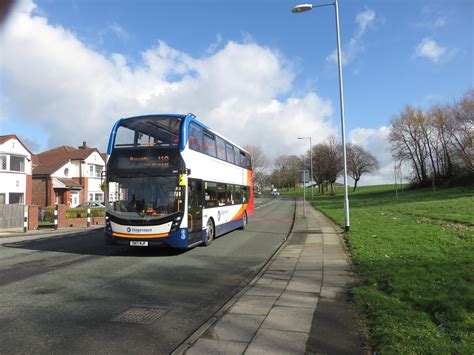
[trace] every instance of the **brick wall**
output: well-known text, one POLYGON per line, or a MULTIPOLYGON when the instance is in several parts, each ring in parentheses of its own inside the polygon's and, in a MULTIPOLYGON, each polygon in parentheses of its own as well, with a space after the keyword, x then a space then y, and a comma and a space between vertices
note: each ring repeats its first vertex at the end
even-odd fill
POLYGON ((66 213, 66 209, 67 209, 66 205, 60 204, 58 206, 58 228, 61 228, 68 227, 67 222, 66 213))
POLYGON ((27 175, 26 178, 26 194, 25 201, 26 205, 31 205, 32 203, 32 175, 27 175))
MULTIPOLYGON (((87 218, 73 218, 71 219, 66 219, 67 228, 68 227, 86 227, 87 225, 87 218)), ((105 223, 105 218, 103 217, 91 217, 91 225, 104 225, 105 223)))
POLYGON ((41 207, 45 207, 47 203, 47 178, 33 178, 32 181, 32 204, 41 207))
POLYGON ((36 230, 38 227, 38 214, 39 210, 38 206, 29 206, 28 213, 28 230, 36 230))

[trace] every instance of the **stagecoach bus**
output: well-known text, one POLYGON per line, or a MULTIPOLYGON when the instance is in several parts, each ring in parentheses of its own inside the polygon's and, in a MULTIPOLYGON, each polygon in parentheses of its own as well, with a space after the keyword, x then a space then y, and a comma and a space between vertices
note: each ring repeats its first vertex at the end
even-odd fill
POLYGON ((119 119, 114 126, 109 139, 106 181, 106 213, 105 240, 107 244, 120 244, 132 246, 147 246, 162 245, 178 248, 188 248, 201 244, 208 245, 218 236, 238 228, 244 229, 254 212, 251 158, 248 152, 197 120, 194 115, 159 114, 119 119))

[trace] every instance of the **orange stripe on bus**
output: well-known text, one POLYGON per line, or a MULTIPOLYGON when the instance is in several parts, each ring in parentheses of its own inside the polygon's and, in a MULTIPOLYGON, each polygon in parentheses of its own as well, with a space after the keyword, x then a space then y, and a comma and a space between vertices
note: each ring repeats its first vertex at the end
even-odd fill
POLYGON ((238 220, 242 218, 243 214, 243 213, 246 209, 248 205, 249 204, 245 204, 241 206, 239 210, 234 216, 231 220, 232 221, 238 220))
POLYGON ((139 239, 140 238, 161 238, 166 237, 170 234, 169 233, 155 234, 126 234, 114 232, 112 234, 115 236, 120 237, 135 238, 139 239))

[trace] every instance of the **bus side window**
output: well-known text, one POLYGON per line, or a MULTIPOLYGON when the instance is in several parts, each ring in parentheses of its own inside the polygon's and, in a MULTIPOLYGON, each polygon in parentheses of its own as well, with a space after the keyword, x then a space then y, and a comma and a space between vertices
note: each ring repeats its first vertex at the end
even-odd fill
POLYGON ((242 186, 235 186, 234 191, 234 196, 235 204, 242 204, 242 186))
POLYGON ((234 162, 236 165, 240 165, 240 153, 239 149, 234 146, 234 162))
POLYGON ((246 185, 245 187, 243 187, 242 191, 242 195, 243 203, 248 203, 249 197, 249 189, 246 185))
POLYGON ((234 161, 234 153, 233 146, 227 143, 226 146, 227 158, 227 162, 232 163, 233 165, 234 161))
POLYGON ((216 137, 217 152, 217 156, 219 159, 226 160, 225 142, 222 138, 218 137, 216 137))
POLYGON ((245 154, 245 168, 249 170, 253 169, 252 168, 251 163, 251 158, 249 154, 245 154))
POLYGON ((196 151, 203 152, 204 148, 204 144, 203 131, 199 126, 193 123, 190 123, 189 130, 189 144, 190 148, 196 151))
POLYGON ((205 153, 211 156, 216 157, 216 144, 214 136, 205 132, 204 135, 204 141, 205 153))
POLYGON ((240 166, 245 168, 246 164, 245 166, 245 154, 244 152, 240 152, 240 166))
POLYGON ((228 184, 226 187, 226 204, 229 205, 233 205, 235 204, 234 195, 234 185, 228 184))
POLYGON ((218 206, 217 200, 218 202, 217 193, 217 184, 215 183, 208 182, 206 183, 205 194, 205 204, 207 208, 214 207, 218 206))
POLYGON ((226 186, 223 184, 218 184, 217 187, 217 192, 218 206, 224 206, 226 203, 226 186))

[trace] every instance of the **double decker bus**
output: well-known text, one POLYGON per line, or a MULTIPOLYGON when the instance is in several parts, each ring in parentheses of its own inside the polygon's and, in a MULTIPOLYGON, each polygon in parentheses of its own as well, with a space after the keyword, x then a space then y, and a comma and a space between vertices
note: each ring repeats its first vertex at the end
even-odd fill
POLYGON ((106 243, 134 246, 150 246, 161 245, 185 249, 201 244, 208 245, 218 236, 238 228, 244 229, 254 212, 251 158, 248 152, 197 120, 194 115, 160 114, 119 119, 112 128, 107 151, 109 155, 106 172, 106 222, 104 234, 106 243))

